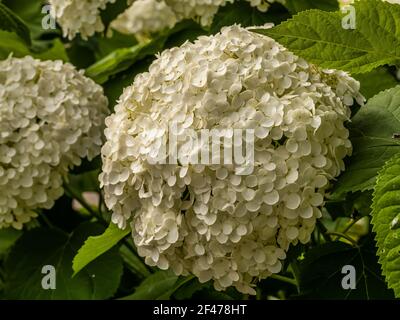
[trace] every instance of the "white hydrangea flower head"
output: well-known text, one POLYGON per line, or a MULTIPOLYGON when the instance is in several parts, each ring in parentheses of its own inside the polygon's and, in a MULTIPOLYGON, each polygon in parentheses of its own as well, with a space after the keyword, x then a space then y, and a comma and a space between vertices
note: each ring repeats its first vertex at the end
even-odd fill
POLYGON ((213 280, 216 290, 223 290, 233 285, 241 292, 254 294, 253 278, 261 279, 280 271, 290 244, 308 242, 316 224, 329 182, 344 169, 343 159, 353 151, 344 122, 350 118, 349 107, 355 98, 361 105, 365 99, 359 94, 359 83, 343 72, 330 70, 323 71, 292 54, 272 39, 235 25, 223 28, 216 36, 203 36, 194 42, 162 52, 150 67, 148 72, 137 75, 132 86, 125 89, 113 114, 106 119, 106 142, 102 149, 103 169, 99 178, 104 189, 106 205, 112 212, 112 221, 123 229, 129 224, 139 253, 147 264, 164 269, 171 268, 178 275, 195 274, 201 282, 213 280), (163 164, 150 161, 165 142, 171 143, 168 131, 171 123, 177 124, 176 137, 178 154, 198 155, 203 146, 187 149, 186 129, 254 129, 254 170, 249 176, 236 175, 236 164, 195 164, 180 162, 163 164))
POLYGON ((93 35, 97 32, 101 32, 104 30, 104 26, 100 17, 100 10, 105 10, 107 3, 113 3, 117 0, 98 0, 94 1, 90 0, 49 0, 50 5, 52 6, 51 13, 61 27, 62 28, 64 37, 67 37, 72 40, 79 33, 84 40, 93 35))
POLYGON ((101 152, 103 123, 106 116, 108 103, 101 87, 76 70, 72 65, 61 61, 40 61, 28 56, 23 58, 9 58, 0 62, 0 229, 10 227, 20 229, 36 215, 35 210, 43 208, 48 209, 52 207, 55 200, 63 194, 63 179, 71 167, 81 164, 81 158, 92 159, 101 152))
MULTIPOLYGON (((197 21, 203 26, 210 26, 216 13, 217 13, 220 7, 224 6, 228 3, 232 3, 236 0, 137 0, 111 24, 112 28, 123 33, 134 34, 141 36, 159 32, 165 29, 173 27, 176 23, 185 19, 193 19, 197 21)), ((263 12, 267 11, 271 3, 276 2, 284 3, 285 0, 247 0, 251 6, 256 7, 263 12)))
POLYGON ((122 33, 131 34, 135 34, 139 36, 144 36, 161 31, 165 29, 171 28, 177 23, 177 17, 170 7, 163 1, 153 0, 137 0, 123 13, 114 20, 111 25, 112 28, 122 33))

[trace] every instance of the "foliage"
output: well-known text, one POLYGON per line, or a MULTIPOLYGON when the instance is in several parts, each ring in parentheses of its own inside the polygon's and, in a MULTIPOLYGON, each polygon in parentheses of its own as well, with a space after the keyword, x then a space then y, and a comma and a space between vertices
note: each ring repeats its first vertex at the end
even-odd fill
POLYGON ((345 30, 342 25, 344 16, 341 12, 327 12, 315 9, 301 12, 289 20, 270 30, 264 30, 258 31, 277 40, 294 52, 312 62, 326 68, 334 68, 355 73, 365 73, 385 64, 394 65, 400 63, 400 52, 398 52, 400 32, 397 22, 400 18, 400 6, 383 2, 379 0, 358 1, 354 5, 356 16, 356 22, 355 29, 345 30))

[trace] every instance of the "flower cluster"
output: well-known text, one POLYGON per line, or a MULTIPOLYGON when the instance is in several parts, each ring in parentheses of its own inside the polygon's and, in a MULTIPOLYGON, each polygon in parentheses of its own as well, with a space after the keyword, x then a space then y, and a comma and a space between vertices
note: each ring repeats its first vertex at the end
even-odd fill
POLYGON ((148 72, 137 75, 132 86, 125 89, 113 114, 106 119, 106 142, 102 149, 103 169, 99 179, 105 192, 105 201, 112 214, 112 221, 123 229, 130 224, 138 253, 145 258, 147 264, 164 269, 171 268, 178 275, 195 274, 201 282, 213 280, 216 290, 222 290, 234 285, 241 292, 254 294, 253 278, 264 278, 280 271, 290 244, 309 241, 317 219, 321 216, 320 208, 330 181, 344 169, 343 159, 353 151, 344 123, 350 116, 349 108, 355 98, 361 105, 365 99, 359 94, 359 83, 343 72, 321 70, 293 54, 271 39, 235 25, 223 28, 216 36, 204 36, 193 42, 162 52, 150 67, 148 72), (191 157, 203 148, 187 148, 185 129, 220 129, 229 128, 254 130, 254 171, 247 176, 235 174, 238 164, 194 164, 188 163, 162 164, 149 161, 161 147, 171 122, 177 125, 176 135, 177 149, 191 157))
POLYGON ((111 27, 119 32, 127 34, 134 34, 141 37, 164 30, 164 29, 171 28, 176 24, 177 20, 176 14, 174 12, 164 1, 148 0, 137 0, 123 13, 115 20, 112 22, 111 27))
POLYGON ((88 37, 93 35, 97 32, 101 32, 104 30, 104 26, 100 17, 100 10, 104 10, 108 3, 113 3, 117 0, 98 0, 94 1, 88 0, 49 0, 50 5, 52 6, 51 13, 63 30, 64 37, 72 39, 79 33, 83 39, 87 39, 88 37))
POLYGON ((19 229, 32 218, 36 216, 35 209, 52 207, 55 200, 63 194, 63 178, 71 167, 81 164, 81 157, 91 159, 101 152, 103 123, 107 113, 107 99, 103 94, 102 88, 79 72, 71 64, 64 64, 60 61, 40 61, 28 56, 20 59, 11 57, 0 62, 0 228, 13 227, 19 229))
MULTIPOLYGON (((210 26, 215 15, 220 7, 224 6, 228 3, 232 3, 236 0, 136 0, 133 5, 118 17, 112 24, 113 29, 117 30, 123 33, 139 35, 140 36, 155 33, 174 26, 178 22, 185 19, 192 19, 197 20, 202 26, 210 26)), ((262 11, 266 11, 272 2, 284 2, 284 0, 247 0, 252 6, 257 8, 262 11)))

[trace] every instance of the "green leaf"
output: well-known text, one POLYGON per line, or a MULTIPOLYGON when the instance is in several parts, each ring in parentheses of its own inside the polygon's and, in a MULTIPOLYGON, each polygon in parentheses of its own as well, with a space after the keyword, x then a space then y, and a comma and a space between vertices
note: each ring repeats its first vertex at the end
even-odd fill
POLYGON ((29 48, 27 46, 19 36, 14 33, 9 32, 0 30, 0 60, 4 60, 11 54, 15 57, 23 57, 29 55, 41 60, 61 60, 65 62, 70 61, 67 54, 63 43, 57 38, 51 41, 35 41, 32 50, 29 48))
POLYGON ((52 43, 50 48, 39 53, 34 53, 33 56, 38 59, 43 60, 61 60, 65 62, 69 62, 69 58, 65 49, 64 45, 61 41, 60 39, 56 38, 52 43))
POLYGON ((77 276, 72 278, 72 259, 87 237, 103 232, 104 228, 95 223, 83 223, 73 233, 69 235, 55 229, 50 230, 42 228, 35 229, 26 233, 21 237, 13 248, 5 263, 6 284, 4 296, 8 299, 49 299, 53 300, 68 299, 106 299, 112 297, 118 288, 122 272, 122 262, 116 250, 111 250, 85 267, 84 271, 80 272, 77 276), (43 278, 42 269, 46 265, 54 266, 56 273, 56 290, 43 290, 41 283, 43 278))
POLYGON ((41 19, 41 9, 43 5, 43 1, 39 0, 33 0, 29 1, 23 0, 3 0, 2 2, 11 10, 15 13, 22 19, 25 21, 29 21, 36 18, 36 20, 39 16, 41 19))
POLYGON ((31 39, 40 39, 43 35, 56 34, 61 35, 61 31, 58 29, 46 29, 42 27, 42 22, 48 13, 42 13, 42 9, 46 3, 40 0, 29 0, 31 1, 23 0, 3 0, 2 2, 11 10, 22 19, 29 28, 31 35, 31 39))
POLYGON ((22 231, 16 230, 12 228, 9 228, 5 229, 0 229, 0 255, 4 254, 8 250, 12 247, 17 240, 21 237, 22 233, 22 231))
POLYGON ((354 150, 352 155, 346 164, 346 170, 339 178, 335 185, 334 192, 335 196, 351 192, 368 190, 372 190, 375 184, 377 173, 387 161, 394 155, 400 152, 400 139, 397 138, 396 134, 400 133, 400 86, 382 92, 370 99, 366 105, 359 110, 357 114, 353 117, 349 127, 351 133, 350 138, 352 142, 354 150))
POLYGON ((337 199, 328 199, 325 203, 325 207, 334 221, 335 219, 342 217, 350 217, 354 218, 364 216, 368 216, 371 211, 370 205, 372 204, 372 191, 366 191, 362 192, 361 191, 348 193, 343 195, 343 198, 337 199))
POLYGON ((117 31, 113 30, 111 36, 105 37, 97 34, 89 40, 95 42, 95 49, 96 59, 99 60, 110 54, 117 49, 133 47, 138 43, 136 39, 131 35, 122 34, 117 31))
POLYGON ((14 32, 29 45, 31 44, 30 31, 23 21, 12 11, 2 3, 0 1, 0 29, 7 31, 14 32))
POLYGON ((94 52, 94 47, 91 42, 87 42, 82 40, 82 39, 78 37, 71 40, 73 41, 68 43, 68 47, 66 48, 68 56, 71 62, 76 68, 81 69, 85 69, 94 64, 96 60, 94 52))
POLYGON ((344 70, 354 73, 364 73, 386 64, 400 64, 400 58, 400 18, 400 5, 387 3, 380 0, 364 0, 354 3, 356 15, 356 29, 346 29, 342 28, 342 19, 346 16, 340 12, 329 12, 314 10, 303 11, 289 20, 271 29, 255 30, 260 33, 270 36, 295 53, 309 61, 323 67, 344 70))
POLYGON ((116 50, 102 59, 98 61, 86 70, 86 75, 91 78, 98 83, 101 84, 105 83, 111 76, 127 69, 143 56, 145 49, 148 49, 152 44, 154 45, 156 43, 150 42, 151 43, 139 44, 132 47, 119 49, 116 50))
POLYGON ((132 231, 128 227, 124 230, 119 229, 115 224, 111 223, 104 233, 100 235, 96 236, 92 236, 87 239, 74 258, 72 267, 74 271, 74 276, 90 263, 108 251, 112 248, 122 239, 132 231))
POLYGON ((358 74, 354 75, 354 78, 359 81, 361 86, 360 90, 366 99, 369 99, 380 92, 387 89, 395 87, 398 83, 394 75, 392 75, 388 69, 384 67, 380 67, 368 73, 358 74))
POLYGON ((182 286, 193 279, 193 276, 185 277, 179 277, 175 275, 170 271, 158 271, 145 279, 136 289, 134 293, 128 296, 121 299, 122 300, 165 300, 170 298, 172 294, 176 291, 182 286))
POLYGON ((292 14, 311 9, 318 9, 326 11, 335 11, 339 9, 338 1, 336 0, 286 0, 285 5, 289 10, 292 14))
POLYGON ((6 58, 12 53, 14 57, 22 57, 28 55, 30 52, 27 46, 26 45, 19 36, 14 33, 0 30, 0 60, 8 59, 6 58))
POLYGON ((380 275, 379 265, 376 258, 374 242, 368 237, 360 247, 353 247, 345 243, 337 241, 323 244, 308 251, 299 265, 299 279, 300 293, 297 298, 308 299, 363 299, 393 299, 393 292, 387 289, 384 279, 380 275), (356 273, 356 289, 352 290, 345 290, 342 286, 342 280, 345 275, 341 273, 344 265, 350 265, 354 266, 356 273))
MULTIPOLYGON (((173 299, 180 300, 184 300, 191 299, 195 293, 205 288, 210 284, 208 283, 200 283, 198 279, 194 278, 189 281, 181 286, 180 288, 175 291, 173 295, 173 299)), ((216 289, 206 288, 210 291, 214 290, 216 289)))
POLYGON ((122 48, 114 51, 92 65, 86 70, 86 75, 98 83, 103 84, 113 76, 119 73, 127 70, 136 63, 163 50, 168 39, 172 36, 180 32, 185 29, 193 27, 193 22, 185 20, 178 24, 172 29, 162 33, 150 41, 143 43, 141 43, 129 48, 122 48))
POLYGON ((378 248, 379 262, 382 266, 382 270, 389 287, 393 289, 397 298, 400 298, 400 153, 391 158, 379 173, 376 184, 373 198, 372 213, 372 217, 373 230, 376 234, 376 239, 378 248))

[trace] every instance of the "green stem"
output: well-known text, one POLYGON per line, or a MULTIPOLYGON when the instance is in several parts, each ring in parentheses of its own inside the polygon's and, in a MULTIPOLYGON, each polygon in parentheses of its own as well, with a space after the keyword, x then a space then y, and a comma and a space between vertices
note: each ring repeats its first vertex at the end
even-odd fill
POLYGON ((99 196, 98 205, 98 212, 101 217, 103 217, 102 207, 103 203, 103 199, 104 201, 103 196, 101 190, 98 191, 99 196))
POLYGON ((317 227, 318 229, 321 233, 325 241, 330 242, 333 240, 330 237, 327 229, 320 220, 317 220, 317 227))
POLYGON ((67 183, 64 183, 64 189, 67 193, 70 196, 75 199, 92 215, 98 218, 97 212, 84 200, 82 196, 74 191, 70 188, 69 187, 67 183))
POLYGON ((43 212, 38 210, 39 211, 35 211, 38 215, 50 229, 52 229, 69 236, 69 233, 66 232, 62 229, 54 225, 47 217, 43 212))
POLYGON ((295 279, 284 276, 278 274, 274 274, 270 276, 270 278, 284 282, 291 284, 297 287, 298 287, 297 281, 295 279))
POLYGON ((342 233, 345 234, 360 220, 363 218, 362 216, 357 219, 352 219, 352 222, 344 229, 342 233))
POLYGON ((292 260, 288 268, 288 270, 293 276, 296 283, 298 293, 300 293, 299 278, 300 272, 297 260, 292 260))
POLYGON ((336 236, 339 238, 343 238, 347 240, 353 244, 353 246, 358 247, 358 245, 356 241, 354 239, 347 235, 339 232, 329 232, 326 234, 336 236))

